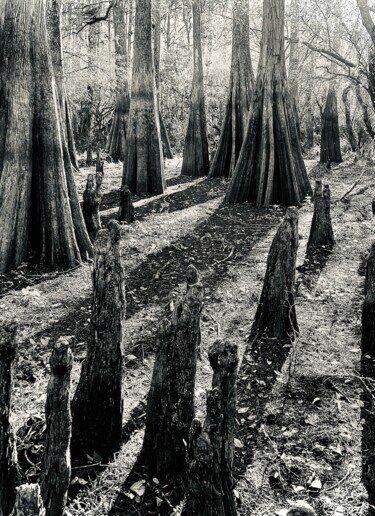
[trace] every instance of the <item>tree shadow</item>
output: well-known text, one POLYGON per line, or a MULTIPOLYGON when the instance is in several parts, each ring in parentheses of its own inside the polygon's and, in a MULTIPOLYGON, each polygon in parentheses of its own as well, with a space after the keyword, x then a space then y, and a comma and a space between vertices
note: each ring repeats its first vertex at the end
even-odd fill
POLYGON ((362 482, 367 492, 367 500, 369 505, 368 514, 375 515, 375 406, 374 402, 375 396, 375 359, 370 358, 367 354, 361 357, 361 377, 363 382, 361 416, 363 422, 362 429, 362 472, 361 476, 362 482))

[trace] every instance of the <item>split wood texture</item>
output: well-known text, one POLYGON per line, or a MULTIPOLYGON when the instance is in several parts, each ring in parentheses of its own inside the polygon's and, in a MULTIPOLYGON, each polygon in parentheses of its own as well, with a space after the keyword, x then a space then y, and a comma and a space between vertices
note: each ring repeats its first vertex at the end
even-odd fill
POLYGON ((0 516, 8 516, 11 512, 14 504, 16 493, 16 485, 18 473, 17 468, 17 457, 15 439, 9 419, 10 415, 11 399, 14 371, 14 362, 16 354, 18 341, 17 330, 17 326, 13 324, 8 326, 3 326, 0 330, 0 516))
POLYGON ((371 356, 375 356, 375 241, 371 247, 370 253, 367 260, 365 287, 365 297, 362 314, 362 354, 370 354, 371 356))
POLYGON ((98 232, 101 228, 101 223, 99 209, 102 197, 102 186, 104 171, 103 172, 104 164, 99 155, 96 161, 96 167, 95 182, 92 174, 88 174, 86 186, 83 196, 83 202, 82 209, 87 230, 92 242, 94 242, 98 232))
POLYGON ((108 224, 108 230, 99 231, 95 244, 93 280, 93 293, 91 335, 86 358, 83 364, 80 378, 72 405, 73 422, 72 427, 72 455, 78 457, 86 453, 92 456, 93 451, 104 458, 119 450, 122 442, 123 387, 124 369, 125 280, 124 270, 121 263, 120 246, 120 225, 112 219, 108 224))
POLYGON ((40 493, 40 488, 38 484, 25 484, 17 488, 17 492, 16 499, 13 511, 11 516, 45 516, 45 511, 43 505, 42 499, 40 493))
POLYGON ((321 249, 331 249, 335 243, 330 211, 331 199, 331 195, 329 185, 325 185, 323 190, 321 181, 317 179, 314 194, 314 212, 306 252, 306 257, 309 257, 321 249))
POLYGON ((132 202, 130 189, 127 185, 123 185, 120 189, 120 197, 119 220, 124 221, 130 223, 135 220, 134 211, 134 206, 132 202))
POLYGON ((209 352, 210 363, 214 371, 211 391, 207 394, 207 415, 203 427, 197 419, 193 421, 190 432, 188 453, 189 459, 187 500, 182 516, 233 516, 237 514, 235 499, 233 491, 233 479, 232 472, 234 452, 234 432, 236 417, 236 382, 238 363, 238 350, 236 345, 218 340, 214 343, 209 352))
POLYGON ((157 339, 157 347, 153 373, 147 406, 145 436, 139 462, 148 468, 148 473, 163 479, 169 473, 184 474, 186 470, 186 444, 188 440, 190 426, 195 414, 194 397, 197 358, 199 353, 200 331, 200 316, 203 303, 203 288, 198 278, 198 272, 191 264, 188 268, 188 289, 183 298, 177 301, 170 321, 164 321, 157 339))
POLYGON ((67 341, 60 338, 56 343, 50 358, 51 375, 48 385, 45 411, 46 419, 46 437, 44 454, 41 467, 41 489, 44 506, 46 510, 46 516, 63 516, 64 510, 66 504, 71 472, 70 447, 71 435, 71 415, 70 402, 71 374, 73 363, 73 355, 67 341))
POLYGON ((298 232, 298 208, 289 208, 272 242, 267 261, 267 265, 263 288, 252 328, 252 333, 258 330, 262 332, 267 331, 268 336, 281 338, 289 336, 292 332, 298 332, 298 326, 294 301, 294 286, 297 252, 299 239, 298 232))

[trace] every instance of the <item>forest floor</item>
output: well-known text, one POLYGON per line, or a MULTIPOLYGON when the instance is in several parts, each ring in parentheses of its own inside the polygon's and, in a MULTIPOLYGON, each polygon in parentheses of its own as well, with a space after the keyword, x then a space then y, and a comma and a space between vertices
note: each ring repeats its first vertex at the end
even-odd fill
MULTIPOLYGON (((375 179, 372 166, 348 161, 331 169, 322 179, 330 185, 332 194, 332 218, 336 244, 325 263, 309 275, 299 268, 296 278, 296 307, 300 333, 282 354, 275 344, 274 358, 247 341, 261 289, 269 247, 286 210, 277 206, 262 210, 248 204, 230 206, 223 203, 226 181, 183 178, 179 175, 181 159, 167 161, 168 192, 161 196, 135 199, 135 223, 122 226, 122 252, 127 281, 126 370, 124 422, 124 445, 111 464, 84 469, 73 465, 72 484, 66 514, 91 516, 177 513, 168 483, 162 486, 157 481, 141 482, 141 494, 145 490, 153 496, 137 496, 124 486, 134 464, 142 442, 145 402, 152 374, 154 342, 158 321, 170 312, 170 301, 184 291, 186 266, 192 261, 200 272, 205 289, 204 309, 202 315, 202 355, 198 365, 196 392, 197 417, 204 418, 206 391, 210 386, 212 376, 206 352, 218 336, 239 343, 241 361, 238 379, 239 386, 235 473, 239 515, 284 516, 292 500, 303 499, 315 508, 318 516, 346 516, 375 514, 375 432, 373 405, 375 391, 375 366, 369 357, 361 357, 360 340, 365 258, 373 238, 374 227, 371 203, 374 196, 375 179), (343 201, 342 196, 363 172, 360 182, 343 201)), ((17 319, 22 331, 17 363, 12 418, 18 434, 19 458, 28 481, 37 479, 42 439, 46 387, 50 371, 48 361, 54 341, 60 336, 70 336, 75 359, 73 374, 73 393, 77 382, 89 335, 92 286, 90 264, 62 273, 51 273, 31 263, 2 278, 0 285, 0 324, 17 319)), ((106 164, 101 218, 104 224, 117 213, 121 165, 106 164)), ((308 200, 300 210, 298 266, 302 266, 312 215, 312 205, 308 200)), ((81 196, 89 169, 83 167, 77 176, 77 186, 81 196)), ((312 182, 321 169, 312 161, 308 161, 312 182)))

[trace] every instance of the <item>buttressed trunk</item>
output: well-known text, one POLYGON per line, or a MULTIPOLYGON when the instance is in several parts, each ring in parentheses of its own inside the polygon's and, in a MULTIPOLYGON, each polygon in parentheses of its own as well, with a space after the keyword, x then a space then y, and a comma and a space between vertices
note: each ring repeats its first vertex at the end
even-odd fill
POLYGON ((254 80, 250 51, 249 34, 249 6, 247 0, 235 0, 233 7, 232 52, 232 56, 229 91, 221 134, 215 156, 211 166, 209 177, 228 177, 232 176, 240 151, 244 137, 250 106, 252 88, 254 80))
POLYGON ((88 255, 92 256, 92 247, 84 223, 73 179, 68 147, 62 124, 62 117, 47 35, 46 18, 46 0, 5 0, 4 19, 1 36, 0 60, 3 64, 0 71, 0 228, 0 273, 19 265, 27 258, 29 250, 53 267, 73 267, 88 255))
POLYGON ((329 89, 323 114, 322 121, 320 155, 320 162, 325 163, 329 160, 338 163, 342 162, 342 157, 341 153, 339 125, 337 105, 337 98, 334 84, 332 84, 329 89))
POLYGON ((285 0, 264 0, 261 51, 256 84, 252 99, 249 123, 243 146, 225 199, 230 203, 251 201, 260 206, 281 203, 287 205, 298 205, 311 190, 302 156, 295 118, 286 84, 285 55, 284 48, 284 20, 285 0))
POLYGON ((201 0, 192 0, 193 14, 193 46, 194 68, 189 119, 184 148, 182 169, 181 174, 194 177, 207 175, 209 171, 209 158, 204 97, 203 74, 202 48, 201 41, 201 0))
POLYGON ((155 93, 152 44, 151 15, 151 0, 137 0, 136 7, 135 22, 132 91, 123 169, 122 185, 128 185, 131 191, 140 194, 159 194, 164 192, 165 186, 159 119, 155 93))

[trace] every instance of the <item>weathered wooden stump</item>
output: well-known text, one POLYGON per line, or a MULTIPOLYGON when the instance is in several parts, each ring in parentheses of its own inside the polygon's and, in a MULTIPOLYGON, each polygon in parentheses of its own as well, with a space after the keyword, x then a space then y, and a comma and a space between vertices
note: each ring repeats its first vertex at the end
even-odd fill
POLYGON ((147 407, 145 435, 142 450, 140 456, 140 464, 147 466, 149 474, 163 479, 168 473, 181 474, 186 473, 186 444, 188 440, 190 426, 195 414, 194 397, 194 392, 200 330, 200 315, 203 303, 203 288, 201 283, 197 281, 189 287, 184 297, 177 301, 170 321, 164 321, 157 339, 156 354, 153 373, 147 407))
POLYGON ((267 332, 268 336, 281 338, 298 331, 298 326, 294 302, 294 284, 297 252, 299 239, 298 234, 298 208, 289 208, 272 242, 267 261, 267 265, 263 288, 252 328, 252 333, 256 331, 267 332))
POLYGON ((317 179, 314 194, 314 211, 306 253, 306 259, 311 258, 316 253, 322 250, 332 248, 334 244, 334 238, 330 212, 331 196, 329 186, 325 185, 323 190, 321 181, 317 179))
POLYGON ((120 196, 119 219, 120 221, 124 221, 130 223, 135 220, 134 211, 134 207, 132 202, 130 188, 126 185, 122 185, 120 189, 120 196))
POLYGON ((40 493, 40 488, 38 484, 24 484, 17 488, 17 492, 16 499, 13 511, 11 516, 45 516, 45 511, 43 505, 42 499, 40 493))
POLYGON ((307 502, 301 501, 297 501, 288 511, 286 516, 316 516, 316 513, 312 507, 307 502))
POLYGON ((371 247, 370 253, 367 259, 365 286, 365 298, 362 313, 362 354, 370 354, 371 356, 375 356, 375 241, 371 247))
POLYGON ((46 516, 62 516, 67 500, 67 496, 71 473, 70 447, 71 433, 71 417, 70 402, 71 372, 73 364, 73 355, 67 341, 60 338, 56 343, 50 358, 51 375, 48 385, 45 411, 46 417, 46 433, 45 448, 41 468, 41 489, 44 506, 46 510, 46 516))
POLYGON ((79 383, 73 400, 72 409, 73 416, 71 449, 74 456, 82 456, 85 452, 91 455, 94 451, 103 458, 108 457, 120 448, 122 441, 123 390, 124 364, 125 282, 125 277, 120 254, 120 227, 116 221, 111 220, 108 225, 108 230, 101 230, 98 234, 95 246, 93 281, 94 291, 92 309, 91 335, 86 358, 83 364, 79 383))
POLYGON ((17 456, 14 433, 9 420, 10 412, 14 370, 14 362, 16 354, 18 339, 17 328, 15 324, 7 326, 5 325, 0 328, 0 516, 8 516, 11 512, 14 504, 16 493, 16 484, 18 479, 17 456))
POLYGON ((238 362, 238 353, 237 346, 226 342, 217 341, 212 347, 209 354, 210 362, 214 372, 212 385, 213 389, 207 394, 207 414, 203 428, 199 421, 194 420, 190 431, 188 452, 189 460, 187 501, 182 516, 233 516, 237 514, 235 499, 233 492, 233 480, 232 471, 234 451, 234 431, 236 416, 236 381, 238 362))
POLYGON ((95 182, 92 174, 88 174, 86 186, 83 196, 83 201, 82 210, 87 230, 92 242, 94 241, 101 227, 101 223, 99 209, 102 197, 102 185, 104 172, 103 171, 104 163, 100 158, 99 153, 96 162, 96 169, 95 182))

